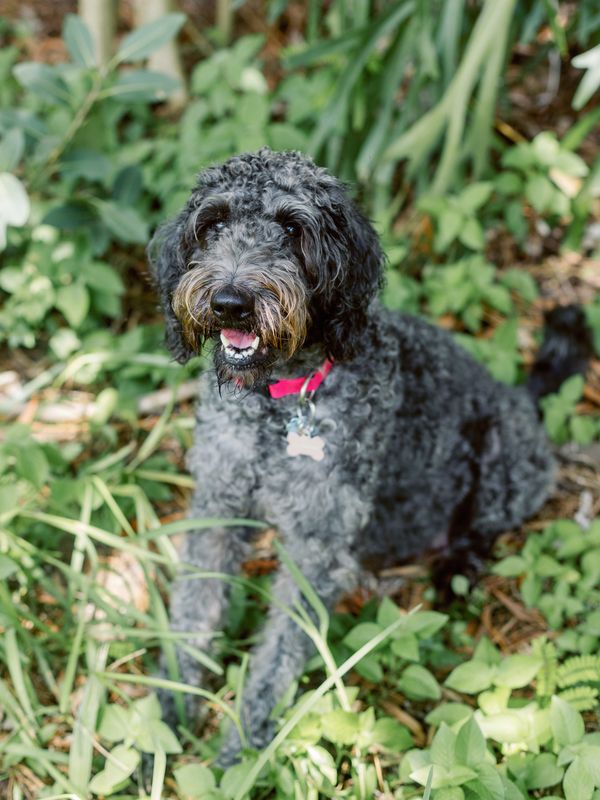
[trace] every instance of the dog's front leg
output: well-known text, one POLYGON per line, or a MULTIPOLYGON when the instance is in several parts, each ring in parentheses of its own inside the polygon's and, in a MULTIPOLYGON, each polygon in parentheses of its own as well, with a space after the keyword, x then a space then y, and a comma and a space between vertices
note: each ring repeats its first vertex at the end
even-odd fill
MULTIPOLYGON (((313 649, 312 641, 283 609, 293 609, 299 602, 311 611, 288 570, 282 566, 276 576, 272 590, 272 604, 265 624, 263 638, 252 654, 249 675, 242 702, 242 722, 251 747, 263 748, 272 738, 274 725, 271 715, 273 708, 284 695, 294 680, 300 677, 306 661, 313 649)), ((288 552, 327 608, 331 608, 337 599, 356 584, 360 568, 345 546, 333 547, 330 539, 326 551, 318 536, 287 544, 288 552)), ((219 763, 225 766, 235 761, 240 749, 240 740, 236 729, 232 728, 219 757, 219 763)))
MULTIPOLYGON (((233 575, 238 574, 250 548, 247 531, 243 528, 223 527, 187 533, 180 554, 182 564, 179 574, 172 587, 170 606, 171 630, 186 633, 185 642, 202 651, 209 651, 211 647, 211 637, 221 627, 227 606, 229 590, 229 584, 225 579, 207 578, 194 574, 195 570, 233 575), (186 569, 188 564, 195 569, 186 569)), ((193 655, 180 646, 177 650, 177 659, 181 681, 195 687, 200 684, 202 673, 201 665, 193 655)), ((174 698, 171 692, 161 692, 160 696, 164 719, 173 726, 177 723, 174 698)), ((192 722, 198 710, 198 698, 190 694, 186 696, 185 705, 188 722, 192 722)), ((164 677, 170 677, 166 658, 162 657, 161 672, 164 677)))

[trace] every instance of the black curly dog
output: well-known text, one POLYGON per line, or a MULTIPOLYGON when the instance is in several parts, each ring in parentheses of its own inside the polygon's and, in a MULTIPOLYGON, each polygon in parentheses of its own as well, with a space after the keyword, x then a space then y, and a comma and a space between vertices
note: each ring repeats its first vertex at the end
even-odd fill
MULTIPOLYGON (((158 230, 150 250, 166 320, 168 346, 182 363, 208 343, 213 349, 215 372, 202 375, 195 441, 188 463, 196 484, 191 513, 195 517, 260 519, 277 529, 290 554, 327 607, 358 583, 364 561, 411 559, 433 546, 486 548, 498 533, 519 525, 538 510, 552 489, 553 461, 532 396, 556 387, 571 371, 581 349, 558 325, 531 381, 532 392, 499 384, 445 332, 416 317, 385 311, 376 298, 382 282, 383 255, 375 232, 336 179, 300 153, 259 150, 203 172, 183 212, 158 230)), ((271 711, 300 672, 312 648, 308 638, 280 608, 301 601, 300 591, 285 568, 278 569, 272 589, 274 599, 260 644, 254 650, 242 705, 244 728, 250 745, 262 748, 272 735, 271 711)), ((192 579, 183 570, 172 591, 171 626, 189 634, 188 643, 207 650, 226 613, 228 585, 219 579, 192 579)), ((188 533, 181 556, 183 563, 211 572, 236 574, 251 550, 251 531, 243 527, 219 527, 188 533)), ((178 649, 181 679, 195 686, 201 679, 200 666, 189 649, 178 649)), ((232 761, 241 743, 234 730, 222 750, 222 764, 232 761)))

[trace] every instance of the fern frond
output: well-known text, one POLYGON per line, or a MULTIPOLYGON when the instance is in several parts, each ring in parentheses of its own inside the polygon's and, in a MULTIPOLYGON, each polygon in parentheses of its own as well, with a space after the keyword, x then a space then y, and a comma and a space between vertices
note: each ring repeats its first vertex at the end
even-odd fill
POLYGON ((583 655, 570 657, 559 667, 556 674, 558 686, 562 688, 580 683, 586 683, 595 682, 600 680, 600 656, 593 655, 583 655))
POLYGON ((582 685, 567 689, 559 693, 558 697, 569 702, 578 712, 590 711, 596 708, 598 704, 598 697, 599 691, 594 687, 582 685))
POLYGON ((557 657, 556 648, 553 642, 548 641, 545 637, 541 637, 533 641, 532 648, 532 654, 542 659, 543 664, 536 677, 536 694, 540 697, 548 697, 555 693, 557 685, 557 657))

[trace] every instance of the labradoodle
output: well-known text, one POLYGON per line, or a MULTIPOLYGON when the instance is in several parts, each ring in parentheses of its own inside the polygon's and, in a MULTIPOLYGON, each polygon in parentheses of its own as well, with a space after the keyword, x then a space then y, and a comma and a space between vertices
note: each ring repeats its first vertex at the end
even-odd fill
MULTIPOLYGON (((167 325, 167 343, 175 358, 183 362, 210 344, 215 368, 202 375, 194 446, 189 454, 189 467, 196 483, 191 516, 260 520, 277 529, 289 554, 327 607, 356 585, 365 562, 413 558, 433 547, 484 549, 497 534, 520 524, 542 506, 552 487, 553 461, 531 391, 499 384, 443 331, 418 318, 385 310, 376 297, 382 284, 383 255, 376 233, 336 178, 301 154, 273 152, 265 148, 204 171, 184 210, 156 233, 149 251, 167 325)), ((303 601, 299 588, 283 565, 275 575, 270 608, 261 640, 253 652, 242 704, 242 723, 251 746, 263 747, 272 735, 271 711, 303 669, 312 643, 282 609, 303 601)), ((197 579, 183 570, 173 586, 171 610, 172 629, 189 633, 187 643, 206 650, 214 633, 224 624, 229 585, 218 578, 197 579)), ((181 561, 203 571, 236 575, 251 551, 252 530, 244 526, 216 526, 186 535, 181 561)), ((190 649, 178 648, 180 678, 191 685, 201 681, 201 667, 190 649)), ((241 743, 233 730, 220 758, 226 764, 236 757, 241 743)))

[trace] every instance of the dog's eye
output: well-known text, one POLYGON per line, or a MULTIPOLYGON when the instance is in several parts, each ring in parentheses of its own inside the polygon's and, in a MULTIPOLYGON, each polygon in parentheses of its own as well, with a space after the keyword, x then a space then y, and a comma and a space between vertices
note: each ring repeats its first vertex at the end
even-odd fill
POLYGON ((210 223, 209 227, 214 230, 217 231, 221 231, 225 228, 226 224, 224 220, 220 219, 217 219, 210 223))
POLYGON ((301 228, 297 223, 290 221, 286 221, 283 225, 284 230, 287 235, 292 238, 296 238, 300 236, 301 232, 301 228))

